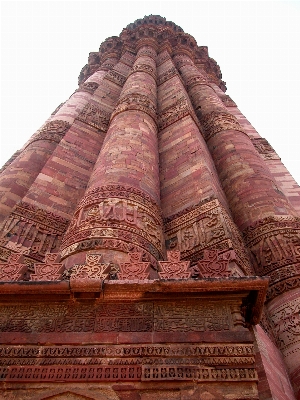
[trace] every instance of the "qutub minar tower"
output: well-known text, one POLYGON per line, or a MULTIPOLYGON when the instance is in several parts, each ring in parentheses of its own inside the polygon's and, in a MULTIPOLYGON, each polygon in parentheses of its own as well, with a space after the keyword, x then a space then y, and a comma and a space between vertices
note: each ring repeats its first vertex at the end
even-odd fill
POLYGON ((148 16, 127 26, 119 36, 109 38, 102 43, 98 52, 91 53, 79 76, 79 87, 66 102, 58 106, 45 123, 2 168, 0 178, 1 197, 0 276, 0 398, 12 400, 72 399, 131 400, 300 399, 300 189, 268 142, 257 133, 225 91, 219 66, 208 54, 207 47, 197 45, 195 39, 173 23, 159 16, 148 16))

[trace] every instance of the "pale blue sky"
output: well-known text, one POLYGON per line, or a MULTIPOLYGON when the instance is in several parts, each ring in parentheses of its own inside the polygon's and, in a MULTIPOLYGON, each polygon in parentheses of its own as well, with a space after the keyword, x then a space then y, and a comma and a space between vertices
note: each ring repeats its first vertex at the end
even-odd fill
POLYGON ((89 52, 98 50, 100 44, 109 36, 117 36, 126 25, 149 14, 158 14, 174 22, 195 38, 198 44, 208 46, 210 56, 218 62, 227 85, 227 92, 235 101, 243 113, 263 137, 271 143, 296 180, 300 183, 299 152, 300 148, 299 105, 300 81, 299 73, 300 67, 299 47, 300 35, 300 1, 155 1, 53 1, 47 2, 1 1, 2 47, 1 53, 2 75, 1 151, 0 160, 1 166, 40 127, 58 105, 69 97, 77 87, 77 80, 80 70, 86 63, 89 52))

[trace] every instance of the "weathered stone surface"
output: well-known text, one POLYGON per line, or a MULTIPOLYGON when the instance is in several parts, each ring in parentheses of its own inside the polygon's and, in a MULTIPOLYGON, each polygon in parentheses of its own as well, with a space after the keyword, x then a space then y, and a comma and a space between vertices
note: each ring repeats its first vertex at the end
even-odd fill
POLYGON ((197 46, 196 40, 175 24, 159 16, 150 15, 129 25, 119 35, 106 39, 97 51, 91 53, 79 76, 79 86, 66 102, 60 104, 45 123, 0 170, 0 397, 15 400, 69 399, 146 400, 280 399, 293 400, 300 397, 300 195, 300 190, 269 143, 259 135, 238 109, 233 99, 223 93, 226 89, 219 66, 208 54, 207 46, 197 46))

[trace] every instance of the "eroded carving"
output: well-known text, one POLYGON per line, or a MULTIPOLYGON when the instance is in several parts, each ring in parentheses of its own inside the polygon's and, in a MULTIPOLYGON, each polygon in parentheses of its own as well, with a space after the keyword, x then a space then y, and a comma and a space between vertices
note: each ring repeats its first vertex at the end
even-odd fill
POLYGON ((195 123, 199 126, 199 123, 193 108, 190 103, 188 99, 183 97, 179 99, 178 98, 177 102, 166 109, 161 111, 158 117, 158 124, 159 130, 163 130, 163 129, 188 115, 192 117, 195 123))
POLYGON ((67 122, 62 120, 54 120, 49 122, 40 129, 31 139, 28 143, 26 147, 27 147, 34 142, 40 140, 46 140, 53 141, 57 143, 59 143, 71 125, 67 122))
POLYGON ((156 104, 153 104, 149 97, 144 95, 138 94, 135 93, 124 97, 120 99, 117 105, 112 114, 111 119, 112 119, 117 115, 122 112, 130 110, 135 110, 144 112, 150 116, 155 122, 156 120, 156 104))
POLYGON ((142 261, 142 252, 137 252, 133 253, 128 253, 128 261, 130 262, 124 263, 120 263, 120 271, 118 274, 118 278, 122 280, 133 280, 137 279, 142 280, 149 279, 150 269, 150 263, 142 261))
POLYGON ((239 123, 237 119, 233 115, 228 113, 214 111, 201 118, 200 122, 204 132, 204 139, 207 141, 219 132, 227 130, 234 130, 239 131, 245 133, 242 127, 239 123))
POLYGON ((252 142, 255 148, 265 161, 266 160, 280 160, 280 158, 278 155, 266 139, 262 138, 251 138, 252 142))
POLYGON ((23 255, 18 253, 16 254, 12 254, 10 255, 7 263, 0 263, 0 281, 19 281, 23 279, 25 274, 27 271, 27 267, 24 263, 23 255))
POLYGON ((60 280, 62 276, 64 269, 64 265, 61 263, 59 263, 60 255, 56 253, 48 253, 45 257, 45 262, 41 264, 34 263, 34 267, 35 273, 30 275, 30 279, 33 281, 51 281, 60 280))
POLYGON ((94 127, 99 130, 106 131, 108 127, 109 123, 110 114, 107 112, 103 110, 98 106, 94 104, 90 103, 89 103, 87 104, 86 104, 81 112, 77 118, 79 120, 89 125, 94 127))
POLYGON ((4 225, 1 236, 1 244, 15 251, 19 251, 38 260, 43 261, 46 253, 50 253, 58 251, 62 235, 66 230, 69 222, 68 220, 53 213, 44 210, 30 204, 21 201, 15 208, 5 222, 4 225))
POLYGON ((190 263, 189 261, 180 261, 180 251, 168 251, 167 254, 168 261, 159 261, 159 265, 162 271, 158 273, 161 279, 187 279, 191 277, 191 271, 188 270, 190 263))

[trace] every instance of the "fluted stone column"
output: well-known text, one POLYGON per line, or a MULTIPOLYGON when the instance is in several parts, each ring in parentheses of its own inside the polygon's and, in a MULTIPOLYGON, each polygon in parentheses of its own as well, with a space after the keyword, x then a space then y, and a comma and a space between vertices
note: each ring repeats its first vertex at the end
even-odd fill
POLYGON ((255 150, 250 138, 246 135, 235 117, 230 114, 218 96, 210 86, 207 80, 200 72, 188 55, 175 55, 174 60, 188 89, 189 94, 202 126, 204 136, 215 163, 221 181, 236 223, 242 231, 258 220, 267 216, 282 215, 295 215, 295 212, 285 197, 279 190, 264 162, 255 150))
POLYGON ((253 264, 257 274, 270 276, 270 285, 267 297, 267 308, 270 321, 289 370, 296 394, 300 388, 299 376, 300 366, 300 357, 298 344, 300 339, 300 321, 299 317, 300 303, 300 293, 298 288, 300 283, 300 218, 285 196, 279 189, 264 161, 255 149, 250 139, 245 133, 235 117, 227 109, 188 55, 183 54, 173 57, 185 83, 202 127, 205 140, 213 158, 233 215, 235 222, 243 233, 245 242, 253 256, 253 264))
MULTIPOLYGON (((113 53, 108 53, 102 66, 87 79, 62 107, 57 112, 46 126, 57 127, 57 123, 54 118, 60 117, 60 125, 70 127, 64 137, 47 132, 47 139, 52 143, 54 138, 58 138, 55 149, 48 157, 45 164, 29 187, 27 192, 12 210, 4 222, 1 234, 1 244, 6 247, 20 251, 35 259, 43 260, 46 252, 53 252, 58 251, 61 239, 78 202, 85 192, 88 180, 99 153, 108 127, 109 119, 126 78, 116 71, 110 69, 118 60, 117 55, 113 53), (105 62, 109 60, 109 65, 105 62), (114 78, 119 77, 118 81, 114 78)), ((128 74, 131 69, 120 61, 118 69, 128 74)), ((33 138, 33 143, 44 138, 45 134, 33 138)), ((12 166, 8 167, 7 173, 12 166)), ((33 173, 30 178, 34 178, 33 173)))
POLYGON ((216 248, 224 251, 232 248, 236 251, 238 263, 244 274, 253 274, 249 259, 245 251, 241 235, 231 218, 229 207, 218 177, 213 161, 206 144, 201 134, 198 120, 181 78, 167 50, 163 50, 158 56, 158 113, 160 168, 161 198, 163 215, 165 219, 165 237, 168 249, 180 250, 182 258, 196 262, 201 256, 204 249, 216 248))
POLYGON ((66 266, 71 267, 76 263, 84 261, 86 253, 96 249, 101 251, 105 262, 120 262, 126 260, 128 251, 142 251, 145 260, 154 261, 162 256, 160 201, 156 115, 156 52, 151 41, 140 41, 138 48, 137 57, 133 67, 133 72, 128 78, 123 88, 117 105, 112 115, 109 128, 93 172, 91 176, 85 196, 80 202, 75 213, 62 245, 62 257, 66 259, 66 266))

